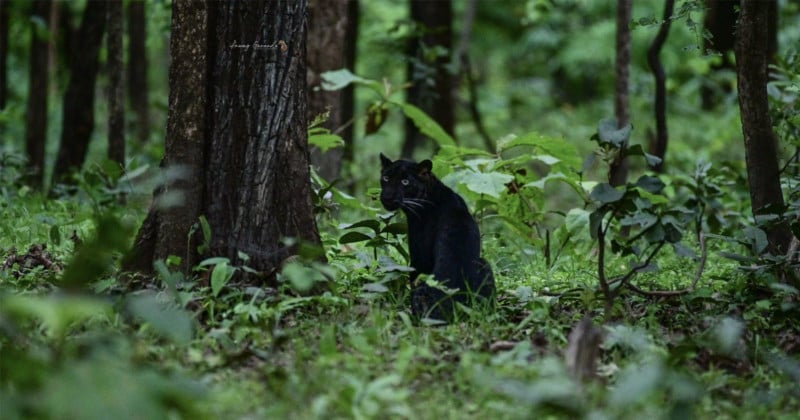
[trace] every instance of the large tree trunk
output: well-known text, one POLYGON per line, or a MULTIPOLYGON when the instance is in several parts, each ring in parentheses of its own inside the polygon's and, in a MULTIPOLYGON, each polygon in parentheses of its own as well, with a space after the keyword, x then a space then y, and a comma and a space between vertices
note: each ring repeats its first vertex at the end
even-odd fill
POLYGON ((108 11, 107 64, 109 81, 108 100, 109 107, 108 124, 108 157, 124 168, 125 160, 124 106, 124 97, 123 74, 124 70, 123 59, 123 45, 122 11, 123 7, 122 0, 109 0, 107 4, 108 11))
POLYGON ((127 15, 128 47, 127 79, 128 95, 132 111, 135 115, 135 127, 136 139, 143 144, 149 138, 150 126, 148 106, 148 94, 147 71, 148 63, 146 49, 146 2, 142 0, 131 0, 128 5, 127 15))
POLYGON ((668 142, 668 131, 666 113, 666 75, 663 65, 660 60, 660 52, 669 34, 674 6, 674 0, 665 0, 663 20, 661 24, 658 32, 647 52, 648 63, 653 73, 655 80, 655 97, 654 112, 656 123, 656 136, 655 141, 651 149, 651 153, 661 159, 661 162, 654 167, 654 170, 659 173, 664 171, 666 153, 668 142))
POLYGON ((283 260, 297 251, 297 245, 283 245, 283 238, 293 238, 300 242, 320 243, 311 201, 307 128, 305 67, 306 1, 238 1, 210 3, 176 0, 173 4, 173 33, 171 42, 170 99, 164 167, 182 167, 186 174, 181 179, 170 182, 160 191, 158 202, 164 203, 165 193, 180 193, 184 199, 172 207, 154 206, 139 232, 132 256, 123 268, 150 271, 154 261, 172 255, 184 257, 185 268, 191 267, 198 257, 195 242, 186 244, 189 231, 200 215, 206 215, 212 234, 208 255, 229 257, 233 263, 240 262, 239 251, 250 255, 247 265, 262 272, 273 273, 283 260))
MULTIPOLYGON (((7 102, 8 88, 7 63, 8 55, 8 47, 9 25, 10 21, 9 14, 9 7, 10 5, 8 0, 0 0, 0 111, 4 110, 7 102)), ((0 131, 1 133, 5 123, 0 122, 0 131)))
POLYGON ((28 166, 30 173, 29 183, 40 189, 43 185, 44 162, 46 138, 48 121, 47 115, 48 107, 48 80, 49 76, 48 55, 48 42, 37 28, 38 23, 48 24, 52 2, 48 1, 32 2, 31 39, 30 52, 28 101, 26 111, 26 151, 29 159, 28 166))
MULTIPOLYGON (((348 15, 347 10, 349 0, 311 0, 309 4, 309 17, 308 44, 312 47, 308 49, 307 62, 308 103, 308 121, 313 121, 318 115, 328 112, 328 118, 323 126, 333 131, 338 129, 344 122, 341 105, 342 91, 326 91, 321 89, 321 73, 346 67, 345 56, 345 47, 348 15)), ((339 147, 323 153, 318 148, 313 148, 311 154, 312 163, 318 170, 321 176, 329 181, 333 181, 340 173, 344 151, 339 147)))
POLYGON ((102 0, 88 0, 74 45, 70 50, 71 56, 69 61, 70 73, 68 86, 64 97, 61 141, 54 172, 54 182, 66 182, 65 175, 74 170, 80 170, 85 159, 94 125, 95 84, 99 67, 99 54, 106 21, 106 2, 102 0))
MULTIPOLYGON (((409 40, 407 79, 413 84, 407 92, 407 102, 417 106, 430 116, 449 134, 454 136, 455 117, 452 91, 453 77, 447 68, 452 52, 452 27, 453 13, 451 0, 434 1, 420 0, 410 0, 410 15, 412 20, 418 24, 417 33, 422 35, 409 40), (431 61, 423 55, 424 48, 429 48, 440 47, 446 49, 447 54, 437 57, 431 61), (425 79, 431 76, 435 82, 434 86, 426 86, 425 79)), ((422 143, 425 137, 409 118, 405 121, 405 140, 402 147, 401 156, 410 158, 418 144, 422 143)))
MULTIPOLYGON (((616 53, 615 72, 616 76, 614 109, 618 127, 622 128, 630 123, 629 86, 629 80, 631 56, 631 37, 629 25, 631 21, 632 5, 632 0, 617 0, 616 32, 616 53)), ((612 162, 609 169, 609 183, 614 186, 624 185, 627 181, 628 165, 627 160, 620 157, 612 162)))
MULTIPOLYGON (((771 2, 742 0, 738 30, 737 57, 739 100, 744 138, 747 168, 752 210, 755 215, 778 212, 785 205, 781 189, 777 139, 772 128, 766 86, 768 81, 767 66, 768 61, 769 33, 768 25, 771 2)), ((773 253, 781 253, 787 250, 792 236, 786 224, 779 224, 767 229, 770 249, 773 253)))

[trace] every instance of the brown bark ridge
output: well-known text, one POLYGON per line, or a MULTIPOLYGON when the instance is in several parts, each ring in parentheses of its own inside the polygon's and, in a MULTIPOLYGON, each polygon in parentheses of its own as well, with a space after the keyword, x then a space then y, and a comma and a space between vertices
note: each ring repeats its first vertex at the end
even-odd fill
POLYGON ((44 159, 47 129, 48 93, 49 68, 48 63, 48 41, 37 27, 39 25, 48 25, 51 5, 50 1, 32 2, 32 13, 29 73, 29 81, 28 98, 26 112, 26 151, 28 158, 29 180, 30 184, 38 188, 43 188, 44 159))
POLYGON ((70 76, 63 104, 63 117, 61 139, 54 171, 54 182, 65 182, 67 173, 81 168, 85 159, 88 146, 94 126, 94 115, 95 87, 99 66, 99 54, 106 21, 106 2, 102 0, 88 0, 83 15, 74 46, 70 50, 71 56, 69 60, 70 76))
MULTIPOLYGON (((308 103, 308 122, 312 121, 319 115, 328 112, 329 116, 323 126, 334 132, 344 123, 341 104, 343 91, 327 91, 320 89, 323 72, 340 69, 346 67, 345 50, 349 0, 309 0, 308 46, 307 63, 308 103)), ((340 148, 331 149, 324 153, 312 146, 311 160, 321 176, 330 182, 338 177, 341 169, 344 150, 340 148)))
POLYGON ((107 5, 108 33, 107 40, 107 67, 109 80, 108 101, 109 106, 108 125, 108 158, 116 162, 124 169, 125 161, 124 105, 124 83, 123 75, 124 71, 123 58, 123 30, 122 25, 123 13, 123 5, 121 0, 108 0, 107 5))
MULTIPOLYGON (((755 215, 779 211, 785 206, 780 183, 777 138, 772 128, 766 87, 768 80, 767 68, 769 39, 768 24, 771 2, 742 0, 740 14, 736 55, 738 79, 739 101, 745 146, 745 151, 752 210, 755 215)), ((786 224, 779 224, 767 229, 770 251, 777 254, 787 251, 792 235, 786 224)))
POLYGON ((177 0, 173 2, 170 44, 171 61, 169 71, 169 108, 165 146, 165 155, 160 166, 164 169, 177 170, 178 176, 170 177, 155 193, 156 199, 137 235, 132 252, 123 265, 124 270, 144 272, 152 271, 154 261, 166 259, 170 254, 181 257, 184 268, 192 267, 197 259, 195 237, 189 238, 188 233, 201 214, 204 184, 203 169, 205 161, 206 133, 205 121, 207 100, 205 92, 208 82, 208 3, 189 0, 177 0), (170 203, 166 202, 170 196, 179 198, 170 203))
POLYGON ((647 57, 648 63, 653 73, 655 81, 655 96, 654 111, 656 123, 656 135, 655 142, 650 152, 661 159, 661 162, 652 169, 660 173, 664 171, 665 159, 668 143, 668 132, 666 112, 666 102, 667 98, 666 89, 666 76, 664 68, 659 56, 665 42, 668 36, 671 24, 674 7, 674 0, 665 0, 663 20, 660 26, 657 34, 647 52, 647 57))
POLYGON ((184 199, 172 207, 154 206, 139 232, 132 256, 123 268, 150 272, 153 261, 171 255, 184 256, 185 267, 190 267, 197 256, 194 242, 187 245, 187 235, 199 216, 206 215, 212 234, 208 255, 228 257, 234 264, 240 262, 239 251, 249 255, 248 266, 265 273, 276 271, 284 259, 297 251, 297 246, 283 244, 284 238, 320 245, 311 199, 307 129, 305 48, 307 3, 303 1, 242 1, 199 3, 189 0, 176 0, 173 4, 173 36, 171 42, 170 99, 164 167, 180 166, 186 175, 164 185, 158 193, 162 205, 168 193, 180 193, 184 199))
MULTIPOLYGON (((8 87, 7 65, 8 53, 8 49, 9 25, 10 21, 9 8, 10 5, 8 0, 0 0, 0 111, 4 110, 7 103, 8 87)), ((0 122, 0 130, 2 130, 4 123, 0 122)))
MULTIPOLYGON (((618 126, 622 128, 630 123, 629 86, 629 82, 631 55, 631 37, 629 25, 631 21, 632 11, 632 0, 617 0, 616 30, 615 90, 614 111, 618 126)), ((609 170, 609 183, 614 186, 624 185, 627 181, 628 165, 627 160, 623 158, 617 158, 611 164, 609 170)))
POLYGON ((130 105, 135 117, 135 137, 141 143, 147 142, 150 132, 150 123, 148 107, 149 100, 148 95, 147 70, 148 63, 146 47, 146 2, 142 0, 133 0, 128 3, 127 18, 128 46, 127 79, 127 89, 130 105))
MULTIPOLYGON (((407 91, 407 102, 415 105, 431 117, 450 135, 454 136, 455 119, 454 102, 452 92, 453 77, 446 67, 450 60, 453 44, 452 27, 453 13, 451 0, 436 1, 410 0, 410 18, 419 25, 417 29, 418 35, 409 40, 407 76, 412 85, 407 91), (436 58, 432 63, 422 55, 424 48, 442 47, 447 50, 447 54, 436 58), (427 86, 424 79, 433 71, 434 86, 427 86)), ((409 118, 405 121, 405 138, 401 153, 402 157, 411 158, 416 147, 424 141, 425 137, 409 118)))

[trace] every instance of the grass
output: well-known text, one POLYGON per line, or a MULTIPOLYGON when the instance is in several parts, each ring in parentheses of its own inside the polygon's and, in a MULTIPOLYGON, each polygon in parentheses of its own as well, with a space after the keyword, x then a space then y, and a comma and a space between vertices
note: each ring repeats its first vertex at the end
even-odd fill
MULTIPOLYGON (((570 379, 563 361, 569 331, 587 313, 601 323, 603 302, 596 285, 595 262, 591 252, 577 246, 559 258, 553 268, 545 267, 542 256, 508 255, 491 238, 485 242, 486 254, 495 261, 500 298, 497 312, 473 312, 452 325, 432 327, 414 325, 400 295, 362 291, 363 284, 381 277, 371 266, 361 267, 352 253, 372 253, 357 247, 348 252, 329 252, 332 266, 342 268, 332 291, 322 296, 300 297, 287 289, 259 293, 230 284, 214 299, 208 287, 188 280, 181 289, 190 295, 195 331, 189 340, 168 339, 172 323, 144 322, 124 309, 128 293, 105 295, 66 308, 52 276, 40 267, 18 277, 7 268, 1 271, 2 299, 25 295, 57 307, 72 320, 51 331, 46 311, 22 319, 8 315, 20 313, 0 309, 2 325, 21 325, 15 336, 0 338, 0 350, 5 360, 24 360, 44 370, 32 376, 31 392, 44 402, 29 408, 13 367, 3 366, 2 400, 24 409, 10 413, 47 415, 87 402, 73 413, 82 418, 102 417, 101 413, 124 413, 139 403, 157 418, 169 413, 214 418, 488 418, 506 418, 598 416, 632 418, 685 414, 703 418, 793 417, 800 408, 796 386, 798 362, 784 355, 798 353, 797 307, 790 293, 754 299, 746 287, 751 281, 730 262, 712 254, 699 290, 688 296, 663 301, 625 295, 615 309, 619 315, 606 328, 605 349, 599 364, 600 380, 581 386, 570 379), (99 402, 88 394, 70 392, 70 379, 101 393, 99 402), (102 392, 104 384, 123 381, 127 394, 102 392)), ((53 225, 64 238, 74 229, 86 239, 93 228, 91 204, 77 199, 50 201, 34 194, 4 205, 11 217, 2 222, 4 256, 12 245, 22 252, 26 244, 51 243, 53 225)), ((637 277, 640 286, 679 288, 690 282, 696 267, 668 254, 659 263, 662 270, 637 277)), ((67 262, 74 247, 68 239, 48 248, 54 260, 67 262)), ((153 291, 161 302, 172 301, 166 288, 158 287, 153 291)), ((114 273, 105 283, 115 284, 114 273)))

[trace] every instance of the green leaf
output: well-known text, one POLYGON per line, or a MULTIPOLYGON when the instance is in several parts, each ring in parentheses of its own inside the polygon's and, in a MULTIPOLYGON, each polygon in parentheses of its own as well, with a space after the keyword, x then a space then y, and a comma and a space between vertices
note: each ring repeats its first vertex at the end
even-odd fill
POLYGON ((156 295, 151 293, 147 293, 129 297, 127 301, 127 307, 130 313, 146 322, 160 335, 177 343, 184 343, 190 341, 193 335, 193 327, 194 321, 188 313, 172 304, 166 302, 160 301, 156 295))
POLYGON ((339 90, 344 88, 351 84, 359 84, 367 87, 377 92, 378 94, 383 95, 383 85, 379 82, 374 80, 363 78, 354 74, 344 67, 343 69, 324 72, 320 75, 322 79, 321 89, 330 91, 339 90))
POLYGON ((637 180, 635 185, 640 188, 644 189, 644 190, 654 194, 659 194, 664 189, 665 185, 663 181, 657 177, 643 175, 637 180))
POLYGON ((551 157, 559 160, 563 162, 568 166, 576 169, 580 167, 582 159, 576 146, 562 138, 550 137, 533 132, 518 136, 508 136, 498 141, 497 148, 498 154, 516 147, 525 146, 533 147, 538 151, 545 152, 551 157))
POLYGON ((455 178, 467 188, 472 191, 479 194, 485 194, 497 198, 506 190, 506 185, 514 179, 512 175, 496 172, 478 172, 470 170, 461 170, 453 173, 442 179, 448 179, 455 178))
POLYGON ((658 157, 645 152, 640 144, 636 144, 629 147, 625 150, 624 156, 641 156, 645 157, 648 165, 652 167, 657 165, 661 163, 662 159, 658 157))
POLYGON ((626 145, 630 136, 632 129, 632 125, 628 124, 622 128, 618 128, 618 124, 615 118, 610 118, 601 120, 598 125, 598 134, 599 140, 603 143, 610 144, 618 148, 620 148, 626 145))
POLYGON ((393 223, 387 225, 382 231, 382 233, 401 234, 406 234, 408 231, 407 223, 403 222, 399 222, 393 223))
POLYGON ((616 202, 620 200, 625 196, 625 192, 617 189, 613 187, 607 183, 601 183, 597 184, 590 194, 590 199, 597 201, 600 205, 604 205, 610 203, 616 202))
POLYGON ((400 106, 403 112, 414 124, 421 132, 432 139, 441 146, 451 146, 455 145, 454 139, 434 120, 413 104, 393 102, 396 105, 400 106))
POLYGON ((232 267, 226 262, 222 262, 214 266, 210 281, 212 290, 212 296, 217 297, 222 288, 230 281, 236 271, 236 267, 232 267))
POLYGON ((354 223, 348 224, 343 224, 339 225, 339 229, 352 229, 365 227, 370 229, 377 233, 381 230, 379 222, 373 219, 366 219, 354 223))
POLYGON ((342 147, 345 143, 342 137, 338 135, 334 134, 314 134, 308 136, 308 143, 317 147, 324 153, 333 148, 342 147))
POLYGON ((211 257, 213 258, 208 258, 202 261, 198 264, 198 267, 202 267, 206 266, 222 264, 229 264, 230 262, 229 258, 223 257, 211 257))
POLYGON ((653 225, 658 221, 658 217, 654 214, 643 212, 639 212, 634 214, 628 215, 620 220, 620 224, 623 226, 638 226, 644 229, 648 228, 653 225))
POLYGON ((367 241, 373 238, 373 237, 357 231, 353 231, 345 234, 339 238, 339 244, 345 244, 358 242, 367 241))

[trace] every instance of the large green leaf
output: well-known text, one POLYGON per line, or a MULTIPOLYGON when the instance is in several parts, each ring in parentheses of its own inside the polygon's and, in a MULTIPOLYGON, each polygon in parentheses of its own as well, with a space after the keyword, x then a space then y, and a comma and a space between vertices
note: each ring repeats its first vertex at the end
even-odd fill
POLYGON ((191 316, 185 311, 179 308, 174 304, 160 300, 154 293, 146 293, 128 298, 127 307, 131 314, 141 319, 151 326, 156 333, 173 341, 179 343, 184 343, 192 339, 194 322, 191 316))
POLYGON ((498 141, 497 148, 498 154, 516 147, 525 146, 535 147, 538 151, 545 152, 550 156, 563 162, 568 166, 576 169, 581 166, 582 159, 576 147, 571 143, 562 138, 550 137, 533 132, 518 136, 508 136, 498 141))
POLYGON ((309 144, 313 145, 319 148, 323 153, 328 151, 330 149, 344 146, 344 141, 341 136, 334 134, 311 134, 308 138, 309 144))
POLYGON ((417 107, 411 104, 405 103, 393 102, 394 104, 399 106, 403 111, 405 115, 409 118, 420 131, 435 141, 441 146, 451 146, 455 145, 454 139, 434 120, 417 107))
POLYGON ((601 120, 598 125, 598 136, 601 142, 611 144, 617 147, 621 147, 627 144, 629 138, 632 130, 631 124, 627 124, 627 125, 619 129, 616 119, 610 118, 601 120))
POLYGON ((613 187, 607 183, 600 183, 594 188, 590 194, 591 199, 598 202, 602 205, 618 201, 623 198, 625 192, 617 189, 613 187))
POLYGON ((497 198, 506 190, 506 185, 514 179, 512 175, 496 172, 478 172, 467 169, 455 172, 444 178, 449 181, 456 179, 458 183, 463 183, 469 190, 479 194, 485 194, 497 198))

